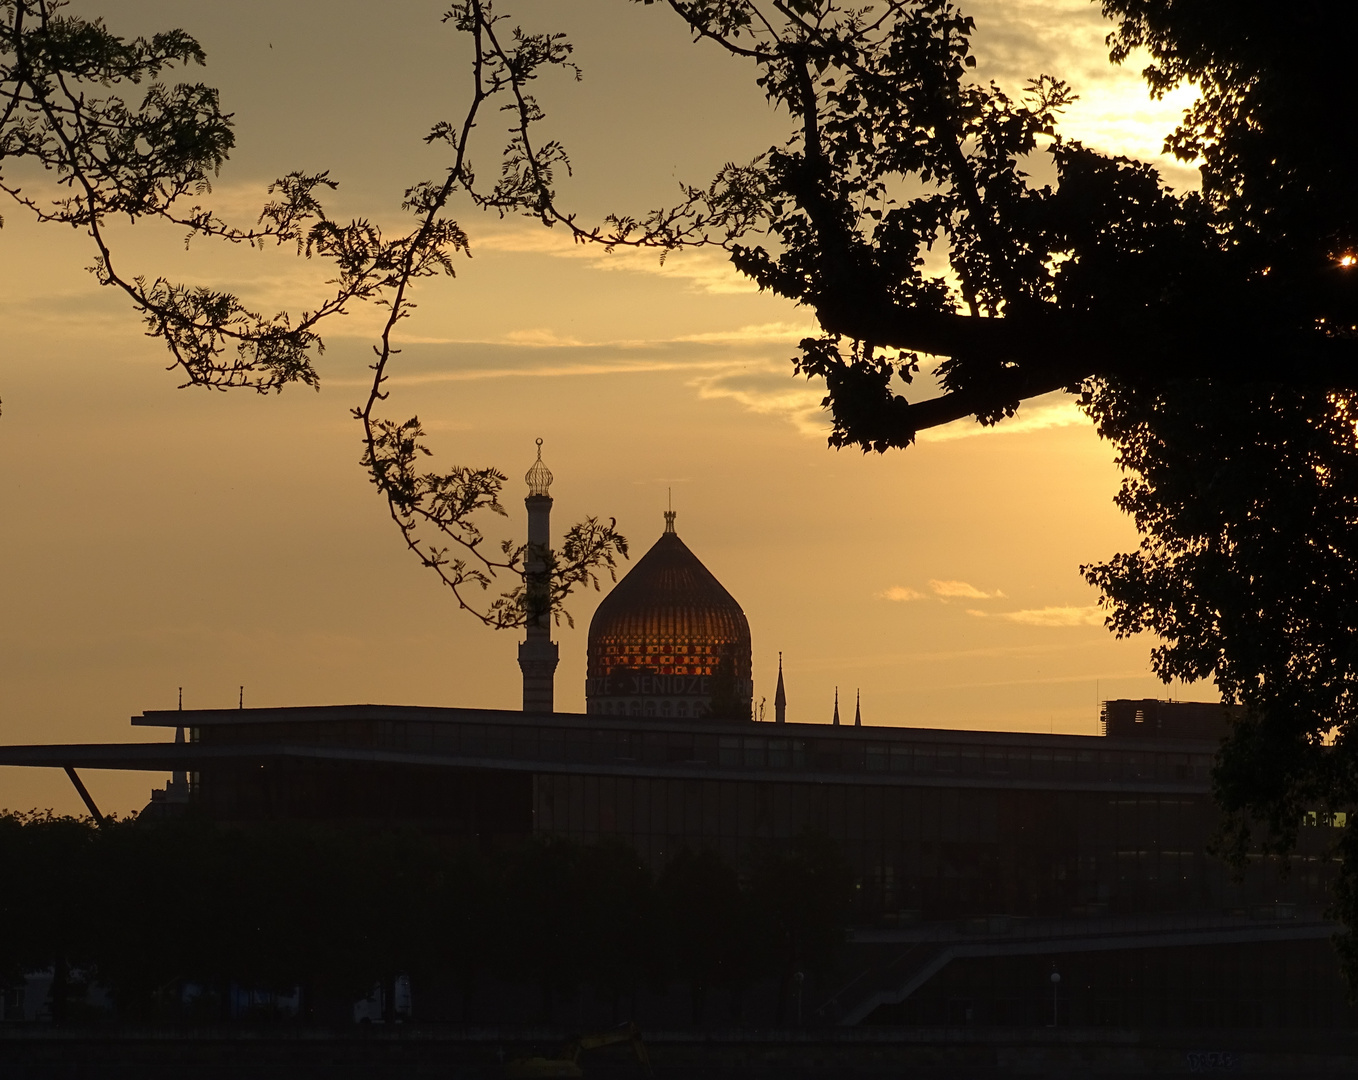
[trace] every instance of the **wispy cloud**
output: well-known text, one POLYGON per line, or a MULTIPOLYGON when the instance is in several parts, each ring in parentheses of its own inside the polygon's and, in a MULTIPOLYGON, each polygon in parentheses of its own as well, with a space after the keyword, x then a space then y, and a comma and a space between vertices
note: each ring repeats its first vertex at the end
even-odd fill
POLYGON ((768 343, 785 343, 792 347, 803 338, 817 334, 819 328, 812 322, 808 321, 803 323, 775 322, 748 325, 731 330, 700 333, 678 337, 674 341, 719 344, 768 343))
POLYGON ((970 417, 937 428, 921 432, 918 439, 922 443, 945 442, 982 436, 1023 434, 1048 429, 1089 425, 1089 420, 1072 400, 1068 399, 1021 408, 1018 414, 993 426, 983 426, 970 417))
POLYGON ((1039 627, 1066 627, 1088 625, 1101 626, 1105 617, 1096 605, 1085 606, 1055 606, 1007 612, 989 612, 973 609, 966 611, 970 615, 983 618, 997 618, 1021 624, 1039 627))
POLYGON ((779 417, 791 423, 803 435, 825 439, 828 422, 820 403, 824 390, 760 369, 746 366, 738 370, 728 370, 693 378, 689 383, 703 400, 729 399, 756 415, 779 417))
POLYGON ((1005 594, 1001 591, 985 592, 966 582, 955 580, 940 580, 934 579, 929 582, 930 589, 938 596, 942 598, 982 599, 1002 598, 1005 594))
POLYGON ((898 585, 891 587, 879 594, 879 597, 890 601, 905 602, 923 599, 924 594, 913 588, 898 585))
MULTIPOLYGON (((545 378, 640 374, 663 372, 682 372, 726 367, 726 362, 681 361, 658 359, 652 360, 623 357, 616 360, 568 360, 530 365, 515 364, 493 367, 480 367, 416 372, 391 376, 390 384, 408 386, 452 382, 470 382, 499 379, 524 378, 540 379, 545 378)), ((331 385, 348 385, 340 380, 331 380, 331 385)))
MULTIPOLYGON (((727 346, 786 345, 789 359, 801 338, 817 333, 813 323, 769 322, 679 336, 644 338, 605 338, 583 340, 548 327, 522 328, 508 331, 499 338, 470 338, 439 336, 402 335, 403 344, 440 345, 525 345, 539 348, 590 349, 642 349, 684 345, 727 346)), ((793 379, 791 363, 779 363, 779 373, 785 382, 793 379)), ((331 336, 348 336, 337 329, 331 336)))
POLYGON ((507 343, 541 348, 564 347, 579 347, 582 343, 578 339, 561 335, 549 328, 526 328, 508 332, 504 338, 507 343))
POLYGON ((708 250, 685 250, 668 253, 663 260, 655 249, 618 248, 608 253, 602 244, 578 243, 565 231, 537 228, 493 230, 473 238, 473 250, 513 254, 526 254, 578 260, 599 271, 628 271, 685 281, 693 291, 717 294, 758 292, 754 282, 737 272, 727 257, 708 250))

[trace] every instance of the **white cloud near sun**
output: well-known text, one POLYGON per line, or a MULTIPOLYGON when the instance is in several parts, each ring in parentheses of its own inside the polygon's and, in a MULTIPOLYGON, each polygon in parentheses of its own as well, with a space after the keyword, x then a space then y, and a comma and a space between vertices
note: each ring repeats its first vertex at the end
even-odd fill
POLYGON ((986 599, 1001 598, 1005 595, 1002 591, 986 592, 964 581, 930 579, 929 586, 936 596, 945 599, 959 598, 964 599, 986 599))
MULTIPOLYGON (((1006 597, 1004 592, 998 589, 991 592, 986 592, 967 582, 958 580, 930 579, 928 586, 934 597, 944 603, 953 599, 986 600, 1006 597)), ((900 585, 893 585, 877 595, 881 599, 896 602, 908 602, 929 599, 927 594, 913 587, 900 585)))
POLYGON ((983 436, 1014 435, 1053 429, 1089 425, 1090 421, 1071 398, 1063 396, 1060 400, 1024 405, 1015 416, 989 426, 980 424, 973 418, 967 418, 919 433, 918 440, 921 444, 952 441, 983 436))
POLYGON ((1006 612, 988 612, 976 609, 968 609, 967 614, 982 618, 996 618, 1029 626, 1044 627, 1103 626, 1104 615, 1096 605, 1083 606, 1055 606, 1006 612))

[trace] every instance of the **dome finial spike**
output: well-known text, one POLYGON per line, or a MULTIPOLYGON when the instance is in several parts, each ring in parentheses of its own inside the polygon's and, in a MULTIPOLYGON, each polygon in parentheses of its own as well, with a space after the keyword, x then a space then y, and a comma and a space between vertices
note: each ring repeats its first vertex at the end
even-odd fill
POLYGON ((667 488, 667 499, 668 507, 664 514, 666 524, 664 532, 667 534, 676 534, 675 523, 676 513, 673 509, 672 500, 672 488, 667 488))

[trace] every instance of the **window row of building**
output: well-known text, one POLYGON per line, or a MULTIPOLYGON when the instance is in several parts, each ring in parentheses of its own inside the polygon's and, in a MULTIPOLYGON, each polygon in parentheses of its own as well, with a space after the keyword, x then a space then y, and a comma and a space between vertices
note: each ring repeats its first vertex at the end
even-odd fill
POLYGON ((236 723, 204 728, 198 737, 214 743, 248 743, 279 740, 304 745, 337 745, 535 762, 595 764, 692 765, 726 769, 877 773, 921 776, 990 778, 1026 781, 1110 782, 1132 781, 1199 785, 1206 790, 1213 761, 1210 753, 1101 746, 1101 739, 1071 740, 1083 744, 1064 749, 991 741, 942 742, 909 739, 909 732, 898 728, 879 739, 864 734, 863 729, 821 727, 818 736, 725 735, 700 731, 581 727, 560 725, 447 723, 393 720, 351 720, 330 722, 236 723))

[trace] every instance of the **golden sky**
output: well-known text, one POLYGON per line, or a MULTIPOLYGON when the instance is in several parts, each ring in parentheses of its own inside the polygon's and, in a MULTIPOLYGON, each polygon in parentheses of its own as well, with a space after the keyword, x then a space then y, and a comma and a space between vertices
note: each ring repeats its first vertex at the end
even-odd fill
MULTIPOLYGON (((639 556, 660 535, 667 488, 673 488, 680 535, 743 605, 752 625, 757 700, 772 696, 778 651, 785 655, 790 720, 828 720, 836 685, 848 703, 861 687, 866 723, 1095 733, 1099 697, 1165 695, 1147 668, 1148 640, 1114 641, 1076 568, 1135 544, 1135 532, 1110 504, 1119 475, 1086 421, 1060 395, 1032 403, 996 431, 961 422, 884 457, 826 450, 818 387, 793 379, 789 362, 810 313, 753 291, 714 253, 605 255, 523 221, 502 222, 461 209, 474 249, 456 279, 423 285, 396 364, 389 415, 422 417, 441 464, 494 464, 511 475, 503 536, 523 533, 522 479, 539 435, 554 475, 556 531, 585 514, 615 515, 639 556)), ((89 245, 70 230, 36 227, 9 206, 0 235, 0 563, 6 570, 0 641, 0 743, 138 740, 126 718, 147 708, 198 707, 257 706, 361 702, 517 708, 516 636, 482 629, 405 551, 359 466, 359 433, 347 410, 361 401, 374 313, 330 325, 320 393, 294 388, 274 397, 184 390, 127 305, 88 275, 89 245)), ((401 190, 441 168, 421 138, 435 120, 460 114, 464 53, 433 2, 365 5, 352 0, 125 0, 78 3, 126 35, 183 26, 209 51, 206 73, 236 117, 239 149, 216 185, 215 204, 251 222, 270 179, 292 169, 329 169, 341 183, 332 211, 397 225, 401 190)), ((694 44, 665 10, 617 1, 505 3, 531 27, 568 30, 586 79, 547 81, 540 95, 577 166, 561 200, 587 217, 672 201, 677 181, 703 182, 726 160, 749 160, 788 132, 741 66, 694 44)), ((1063 130, 1101 149, 1153 157, 1187 100, 1150 101, 1136 71, 1108 66, 1097 7, 1082 0, 989 0, 973 4, 980 75, 1015 91, 1039 71, 1069 79, 1081 95, 1063 130)), ((232 288, 263 308, 300 307, 319 294, 321 270, 280 251, 184 250, 178 233, 141 226, 116 230, 126 267, 232 288)), ((559 631, 558 707, 583 709, 585 629, 599 597, 589 593, 569 605, 577 626, 559 631)), ((81 809, 60 772, 0 771, 0 807, 81 809)), ((93 772, 84 778, 105 812, 138 810, 158 776, 93 772)), ((1171 184, 1193 184, 1192 172, 1163 161, 1171 184)), ((498 152, 490 132, 479 158, 488 173, 498 152)), ((1173 687, 1175 697, 1210 697, 1210 687, 1173 687)))

